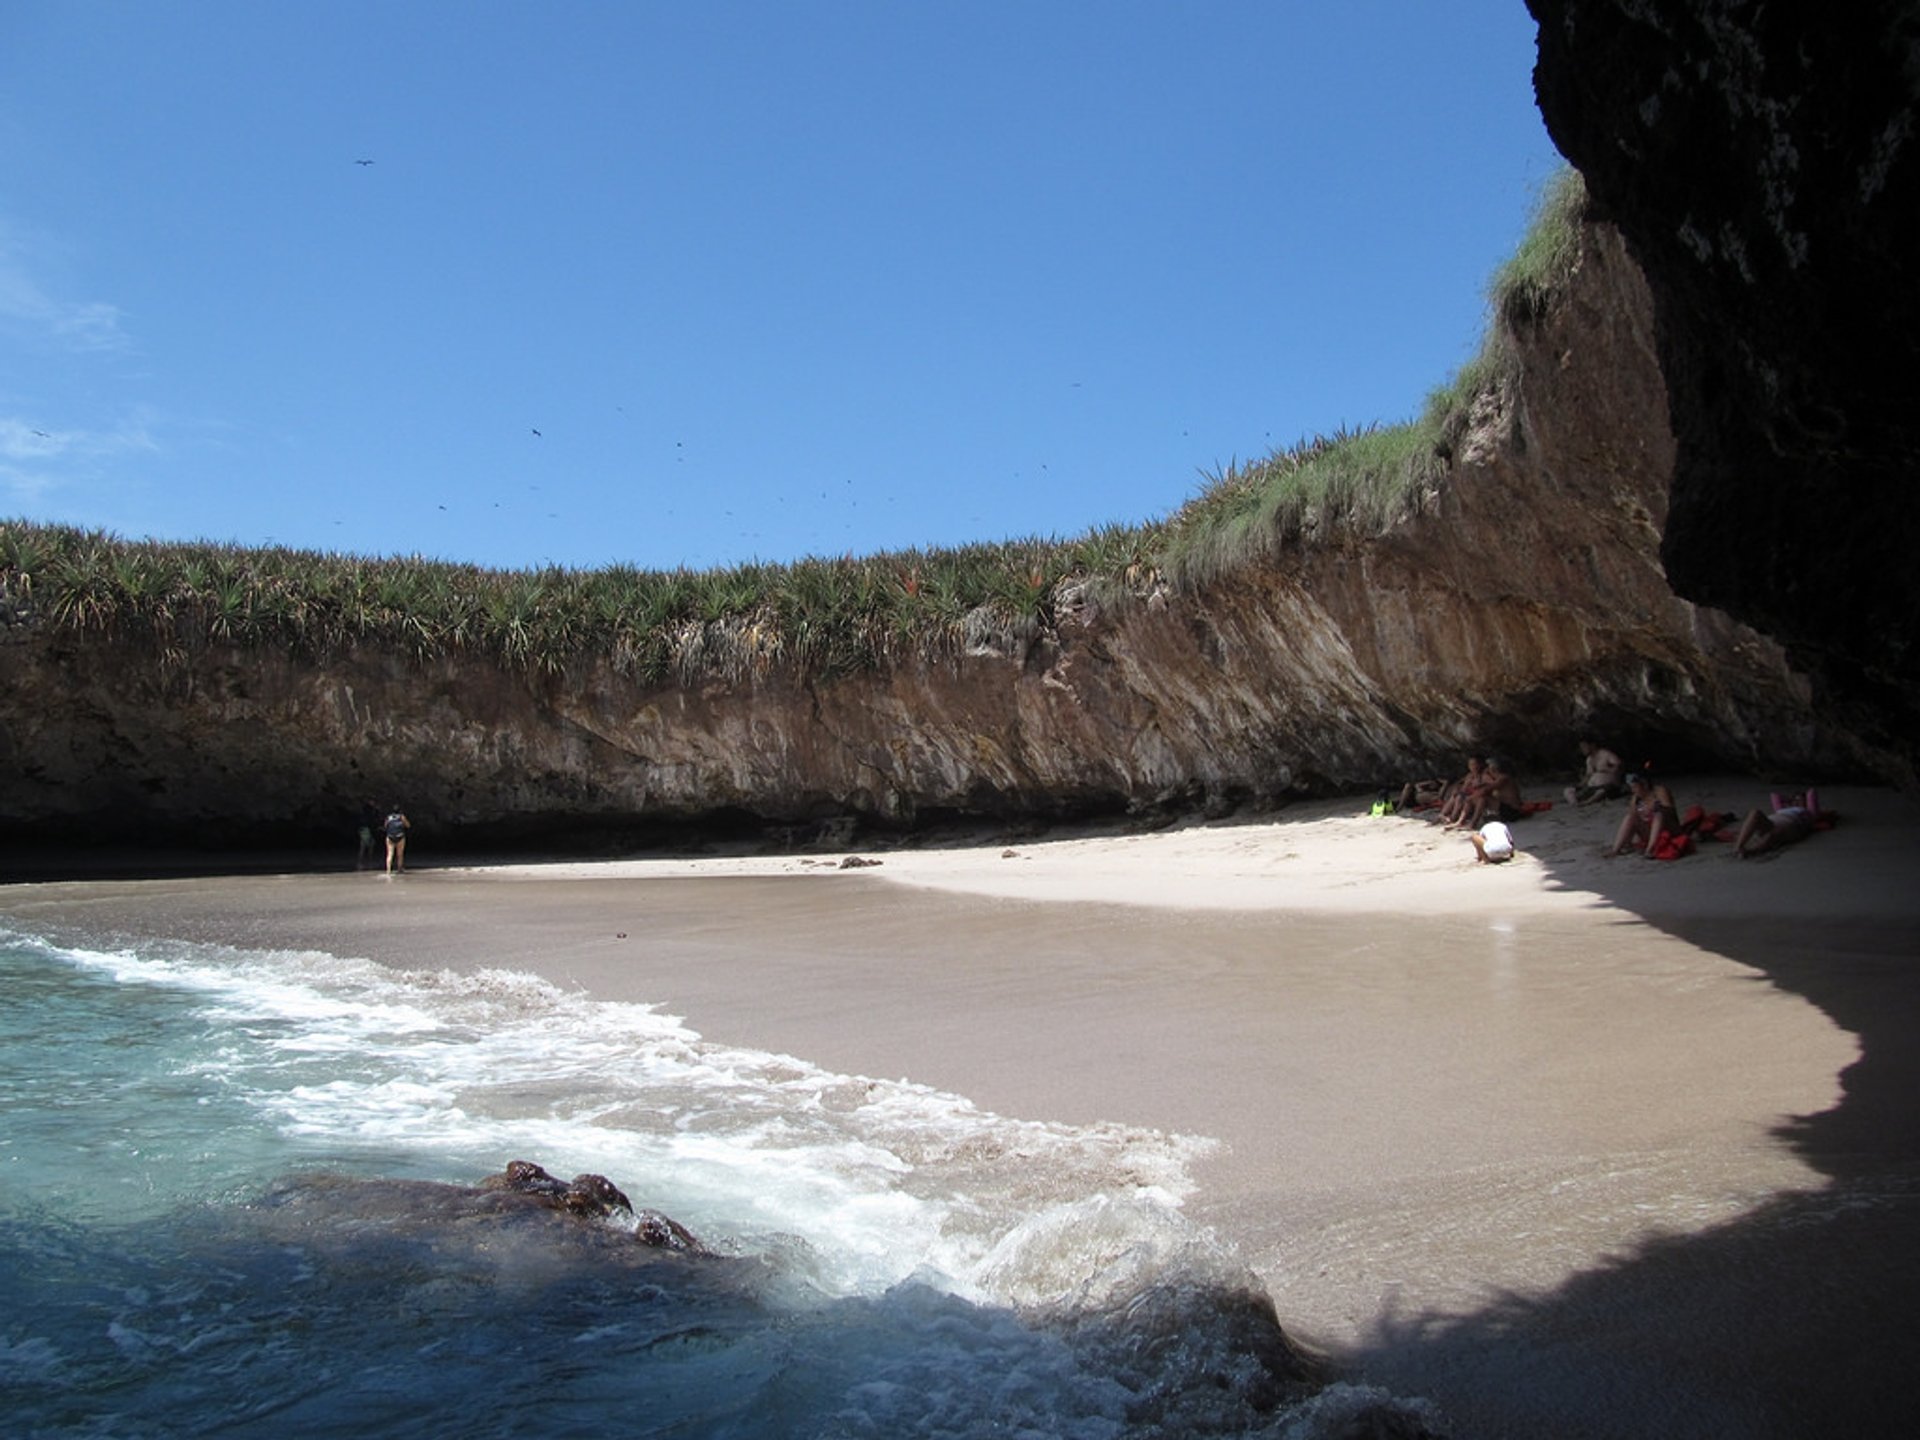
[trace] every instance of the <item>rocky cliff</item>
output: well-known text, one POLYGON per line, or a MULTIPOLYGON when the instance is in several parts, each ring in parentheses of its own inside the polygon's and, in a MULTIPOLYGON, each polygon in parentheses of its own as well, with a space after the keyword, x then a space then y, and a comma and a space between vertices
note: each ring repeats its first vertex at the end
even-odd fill
POLYGON ((1866 0, 1809 13, 1802 7, 1706 0, 1528 0, 1540 27, 1536 95, 1554 141, 1582 173, 1602 213, 1617 223, 1651 284, 1658 344, 1678 448, 1662 555, 1678 593, 1727 610, 1781 641, 1814 679, 1824 713, 1856 734, 1877 757, 1877 769, 1912 788, 1920 771, 1920 514, 1914 493, 1920 410, 1920 9, 1912 0, 1866 0))
POLYGON ((402 798, 423 831, 479 843, 608 831, 631 840, 660 825, 730 822, 797 826, 855 818, 900 825, 966 816, 1053 816, 1161 808, 1213 810, 1454 767, 1462 750, 1497 747, 1524 770, 1566 771, 1577 732, 1592 727, 1634 755, 1745 766, 1821 767, 1844 758, 1779 647, 1719 612, 1675 597, 1659 560, 1674 453, 1649 291, 1617 232, 1588 225, 1571 282, 1512 333, 1517 374, 1482 392, 1440 478, 1373 530, 1340 513, 1315 513, 1281 559, 1192 591, 1156 587, 1102 603, 1085 587, 1055 594, 1049 627, 942 660, 830 680, 775 667, 742 678, 647 686, 596 663, 539 679, 478 663, 353 650, 318 668, 281 653, 218 647, 165 661, 134 646, 60 630, 16 602, 1 633, 0 819, 15 836, 80 840, 336 843, 359 800, 402 798))

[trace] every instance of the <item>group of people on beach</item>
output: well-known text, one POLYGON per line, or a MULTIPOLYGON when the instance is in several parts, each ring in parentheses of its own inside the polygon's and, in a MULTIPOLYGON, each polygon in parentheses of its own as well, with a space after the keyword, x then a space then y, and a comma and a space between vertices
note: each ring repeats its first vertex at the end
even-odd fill
MULTIPOLYGON (((1563 792, 1568 803, 1581 808, 1625 797, 1628 805, 1606 855, 1612 857, 1631 851, 1650 857, 1671 859, 1690 852, 1699 835, 1717 834, 1734 820, 1693 805, 1682 815, 1669 788, 1652 777, 1650 766, 1629 773, 1619 755, 1593 738, 1578 740, 1583 763, 1578 779, 1563 792)), ((1525 802, 1513 773, 1499 759, 1469 756, 1465 774, 1454 780, 1434 778, 1409 781, 1394 800, 1384 791, 1376 812, 1432 811, 1444 829, 1466 831, 1479 863, 1503 863, 1518 853, 1510 825, 1547 804, 1525 802)), ((1770 796, 1770 809, 1753 809, 1742 821, 1733 841, 1733 854, 1742 859, 1789 845, 1815 832, 1825 820, 1814 789, 1770 796)))
POLYGON ((1499 758, 1468 757, 1466 774, 1453 781, 1434 778, 1407 782, 1393 807, 1402 812, 1434 808, 1445 830, 1465 830, 1475 849, 1479 863, 1503 863, 1517 853, 1510 825, 1530 813, 1516 778, 1499 758))
MULTIPOLYGON (((1733 821, 1733 815, 1710 812, 1695 804, 1682 813, 1670 788, 1652 777, 1649 766, 1623 776, 1628 805, 1607 855, 1611 858, 1631 851, 1652 858, 1676 858, 1691 851, 1695 837, 1717 834, 1733 821)), ((1769 809, 1753 808, 1742 821, 1733 841, 1733 854, 1741 859, 1789 845, 1815 832, 1823 820, 1816 791, 1812 787, 1798 793, 1770 795, 1769 809)), ((1568 799, 1577 804, 1619 798, 1623 791, 1617 780, 1622 765, 1617 755, 1585 738, 1579 743, 1588 766, 1580 784, 1567 790, 1568 799)))

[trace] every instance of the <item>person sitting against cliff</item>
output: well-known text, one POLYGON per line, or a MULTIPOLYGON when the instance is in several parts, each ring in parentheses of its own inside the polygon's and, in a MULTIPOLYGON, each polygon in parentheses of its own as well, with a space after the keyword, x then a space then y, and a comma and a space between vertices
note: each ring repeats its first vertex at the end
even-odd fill
POLYGON ((1483 795, 1488 783, 1483 762, 1479 757, 1468 757, 1466 774, 1451 784, 1442 798, 1439 817, 1447 828, 1455 828, 1464 811, 1471 802, 1483 795))
POLYGON ((1612 845, 1605 853, 1610 859, 1631 847, 1646 855, 1652 855, 1658 847, 1662 834, 1678 825, 1678 813, 1671 791, 1663 785, 1655 784, 1648 775, 1637 772, 1627 776, 1629 796, 1627 809, 1612 845))
POLYGON ((1476 851, 1476 863, 1503 863, 1512 859, 1517 852, 1511 830, 1505 822, 1496 819, 1489 821, 1468 836, 1476 851))
POLYGON ((1770 797, 1771 814, 1756 808, 1744 819, 1736 836, 1734 851, 1737 858, 1745 859, 1757 854, 1780 849, 1807 837, 1818 828, 1822 817, 1816 792, 1810 789, 1802 793, 1783 796, 1777 793, 1770 797))
POLYGON ((404 872, 406 843, 411 824, 397 802, 384 819, 383 828, 386 840, 386 873, 404 872))
POLYGON ((1516 779, 1498 759, 1489 758, 1486 763, 1481 791, 1466 803, 1456 824, 1457 828, 1478 831, 1488 818, 1510 824, 1525 817, 1528 812, 1516 779))
POLYGON ((1583 738, 1577 743, 1584 758, 1583 774, 1576 785, 1568 788, 1566 795, 1569 802, 1582 806, 1621 796, 1624 792, 1623 777, 1624 766, 1618 755, 1589 738, 1583 738))
POLYGON ((1407 781, 1399 793, 1395 808, 1400 813, 1431 809, 1441 804, 1452 789, 1452 784, 1443 777, 1433 777, 1407 781))

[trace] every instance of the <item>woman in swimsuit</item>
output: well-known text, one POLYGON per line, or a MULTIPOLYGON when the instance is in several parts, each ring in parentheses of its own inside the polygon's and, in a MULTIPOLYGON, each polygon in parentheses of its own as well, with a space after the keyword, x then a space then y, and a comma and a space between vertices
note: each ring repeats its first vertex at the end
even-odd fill
POLYGON ((1643 775, 1633 774, 1627 777, 1630 794, 1627 810, 1612 846, 1606 853, 1609 857, 1618 855, 1632 845, 1643 854, 1652 854, 1662 833, 1678 824, 1677 810, 1671 792, 1663 785, 1655 785, 1643 775))
POLYGON ((1766 814, 1756 808, 1745 818, 1736 837, 1735 855, 1742 859, 1796 842, 1815 831, 1820 811, 1815 791, 1784 797, 1776 794, 1771 797, 1772 814, 1766 814))

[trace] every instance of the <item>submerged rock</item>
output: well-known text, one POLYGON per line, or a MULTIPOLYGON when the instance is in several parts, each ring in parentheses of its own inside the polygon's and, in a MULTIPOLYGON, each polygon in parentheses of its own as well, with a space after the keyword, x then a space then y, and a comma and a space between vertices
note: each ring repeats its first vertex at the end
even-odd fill
POLYGON ((333 1234, 360 1246, 375 1232, 397 1239, 415 1238, 437 1245, 442 1241, 475 1241, 483 1230, 544 1232, 565 1245, 609 1250, 664 1250, 692 1256, 710 1256, 712 1252, 678 1222, 654 1210, 636 1209, 626 1195, 603 1175, 583 1174, 564 1182, 530 1161, 514 1160, 500 1173, 470 1187, 438 1182, 356 1178, 327 1173, 303 1174, 278 1181, 251 1210, 271 1229, 295 1227, 307 1241, 333 1234), (631 1227, 618 1221, 631 1216, 631 1227))
POLYGON ((531 1161, 513 1160, 500 1175, 482 1180, 480 1190, 529 1196, 572 1214, 600 1218, 621 1214, 632 1215, 636 1222, 633 1236, 644 1244, 693 1253, 710 1253, 678 1221, 651 1209, 636 1210, 627 1196, 602 1175, 587 1173, 562 1182, 531 1161))
POLYGON ((491 1191, 506 1191, 551 1201, 555 1206, 576 1213, 603 1217, 615 1213, 632 1213, 633 1207, 628 1197, 603 1176, 585 1173, 569 1181, 561 1181, 533 1162, 514 1159, 501 1174, 482 1180, 479 1189, 491 1191))

